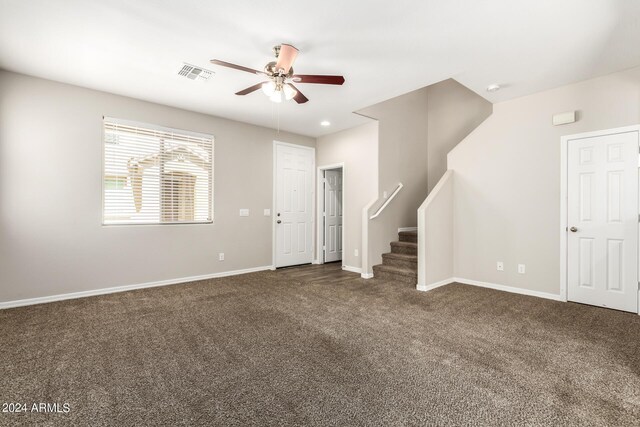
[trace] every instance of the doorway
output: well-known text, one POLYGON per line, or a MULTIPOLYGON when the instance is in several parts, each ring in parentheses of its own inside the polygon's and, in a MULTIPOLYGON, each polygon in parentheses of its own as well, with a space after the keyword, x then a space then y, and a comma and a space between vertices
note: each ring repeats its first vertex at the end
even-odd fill
POLYGON ((313 190, 315 154, 315 149, 308 147, 274 141, 274 212, 273 221, 274 251, 273 262, 275 268, 312 263, 313 257, 313 204, 314 194, 313 190))
POLYGON ((319 220, 318 239, 318 263, 325 263, 342 261, 343 257, 344 224, 343 220, 344 204, 344 193, 343 189, 344 181, 344 166, 341 164, 318 167, 318 181, 319 185, 318 194, 318 216, 319 220))
POLYGON ((562 271, 563 291, 567 300, 592 305, 638 313, 638 272, 639 256, 638 245, 640 212, 639 203, 639 126, 562 137, 563 158, 562 209, 562 271))

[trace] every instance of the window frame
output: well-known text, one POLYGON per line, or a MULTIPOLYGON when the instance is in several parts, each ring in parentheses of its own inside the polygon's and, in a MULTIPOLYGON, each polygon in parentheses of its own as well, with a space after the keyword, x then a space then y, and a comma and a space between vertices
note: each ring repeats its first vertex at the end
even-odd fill
MULTIPOLYGON (((215 212, 214 194, 215 152, 215 137, 211 134, 202 133, 137 121, 117 118, 107 116, 103 116, 101 122, 101 174, 100 178, 101 184, 101 227, 108 227, 165 226, 198 225, 210 225, 214 224, 215 212), (210 220, 202 221, 181 221, 163 222, 159 220, 158 222, 135 222, 105 223, 105 196, 106 150, 106 123, 112 123, 143 128, 160 132, 177 133, 198 138, 205 138, 211 140, 211 171, 209 178, 210 220)), ((159 215, 162 215, 161 206, 159 215)))

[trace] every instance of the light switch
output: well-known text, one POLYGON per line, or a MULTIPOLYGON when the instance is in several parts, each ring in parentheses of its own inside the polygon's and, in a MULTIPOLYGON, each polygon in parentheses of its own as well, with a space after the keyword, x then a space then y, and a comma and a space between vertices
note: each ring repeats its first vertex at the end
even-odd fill
POLYGON ((271 214, 270 209, 264 209, 264 216, 271 216, 271 214))
POLYGON ((497 262, 496 265, 496 269, 499 271, 504 271, 504 263, 502 262, 497 262))
POLYGON ((525 265, 523 264, 518 264, 518 273, 521 274, 525 274, 525 265))
POLYGON ((248 217, 249 215, 249 209, 240 209, 239 214, 242 217, 248 217))

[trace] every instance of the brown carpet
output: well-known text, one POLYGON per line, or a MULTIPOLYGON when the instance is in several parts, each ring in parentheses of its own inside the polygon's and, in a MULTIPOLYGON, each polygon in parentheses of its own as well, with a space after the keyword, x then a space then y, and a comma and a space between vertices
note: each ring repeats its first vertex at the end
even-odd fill
POLYGON ((374 279, 367 281, 329 266, 260 273, 0 311, 0 402, 70 404, 69 414, 0 413, 0 425, 239 425, 576 425, 640 425, 640 316, 593 307, 552 301, 455 284, 424 293, 374 279))

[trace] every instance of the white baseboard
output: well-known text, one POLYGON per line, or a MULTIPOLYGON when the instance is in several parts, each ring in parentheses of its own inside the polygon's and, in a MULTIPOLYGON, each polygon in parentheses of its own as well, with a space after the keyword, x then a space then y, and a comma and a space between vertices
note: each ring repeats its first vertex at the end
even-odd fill
POLYGON ((362 269, 358 267, 355 267, 344 265, 342 266, 342 270, 361 274, 360 273, 362 272, 362 269))
POLYGON ((449 284, 453 283, 456 279, 454 278, 447 278, 449 279, 442 280, 428 285, 424 285, 418 284, 416 287, 417 290, 422 291, 429 291, 436 288, 449 284))
POLYGON ((424 286, 420 285, 417 286, 417 290, 422 291, 427 291, 452 283, 458 283, 475 286, 513 293, 559 301, 566 301, 558 294, 554 294, 543 292, 520 288, 497 284, 462 278, 454 277, 444 280, 424 286))
POLYGON ((41 297, 3 302, 0 302, 0 309, 5 309, 52 302, 114 293, 147 288, 171 285, 209 279, 243 274, 274 269, 274 266, 262 266, 253 268, 215 273, 204 275, 187 277, 129 285, 119 286, 94 290, 85 291, 41 297))
POLYGON ((373 273, 361 273, 361 278, 366 279, 370 279, 374 277, 373 273))
POLYGON ((321 264, 319 260, 318 259, 314 259, 313 261, 312 259, 312 263, 313 265, 317 265, 321 264))
POLYGON ((418 227, 400 227, 402 228, 398 228, 398 232, 416 231, 418 230, 418 227))
POLYGON ((458 283, 476 286, 498 290, 513 293, 531 296, 553 300, 558 301, 565 301, 559 294, 554 294, 543 292, 520 288, 503 285, 496 284, 485 282, 462 278, 454 278, 453 280, 458 283))

